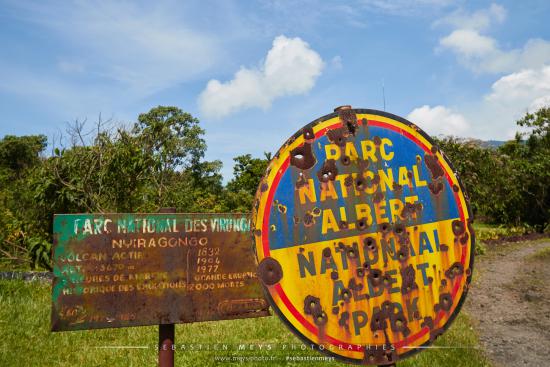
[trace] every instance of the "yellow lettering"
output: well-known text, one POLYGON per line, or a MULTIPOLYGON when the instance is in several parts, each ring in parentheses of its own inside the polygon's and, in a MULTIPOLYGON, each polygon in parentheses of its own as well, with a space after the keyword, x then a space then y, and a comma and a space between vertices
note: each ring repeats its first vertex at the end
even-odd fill
POLYGON ((315 188, 314 181, 313 179, 308 179, 307 185, 305 185, 299 188, 299 198, 301 205, 305 204, 306 200, 305 201, 306 196, 308 198, 310 202, 315 202, 317 201, 315 188))
POLYGON ((345 146, 345 155, 349 157, 351 161, 359 159, 358 158, 358 153, 353 143, 351 142, 347 142, 345 146))
POLYGON ((402 201, 398 199, 391 199, 389 200, 390 210, 390 215, 392 219, 393 222, 396 222, 397 218, 400 218, 400 214, 404 207, 404 205, 402 201))
POLYGON ((380 178, 381 192, 385 192, 387 188, 391 192, 393 188, 394 177, 393 179, 393 172, 391 168, 387 168, 387 173, 382 170, 378 171, 380 178))
POLYGON ((409 185, 407 186, 411 187, 411 184, 408 176, 408 172, 407 167, 401 166, 400 168, 399 166, 398 180, 398 184, 402 186, 409 185))
POLYGON ((382 159, 386 160, 390 160, 393 159, 394 155, 394 153, 393 151, 387 152, 385 146, 391 147, 393 144, 391 140, 387 138, 382 138, 381 140, 380 151, 382 159))
POLYGON ((334 185, 332 181, 328 181, 328 182, 325 188, 320 190, 322 191, 321 192, 320 201, 323 202, 325 201, 327 197, 329 197, 333 199, 338 199, 338 196, 335 190, 334 185))
POLYGON ((338 160, 340 157, 341 153, 339 147, 334 144, 329 144, 325 146, 325 150, 326 158, 327 160, 331 159, 338 160))
POLYGON ((331 209, 325 209, 323 210, 322 219, 322 234, 326 234, 329 229, 336 232, 340 229, 339 228, 337 222, 331 209))
POLYGON ((376 151, 375 143, 369 140, 364 140, 362 141, 361 142, 361 149, 364 161, 365 160, 369 159, 373 162, 377 162, 376 151))
POLYGON ((416 165, 414 166, 413 167, 413 172, 415 184, 416 187, 426 186, 427 185, 427 181, 425 180, 421 180, 420 177, 418 170, 418 166, 416 165))

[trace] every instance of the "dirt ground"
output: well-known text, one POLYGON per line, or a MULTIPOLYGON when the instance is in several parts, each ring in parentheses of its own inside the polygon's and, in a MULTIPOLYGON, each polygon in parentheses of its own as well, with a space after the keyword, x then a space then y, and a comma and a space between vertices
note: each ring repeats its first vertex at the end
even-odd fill
POLYGON ((477 257, 474 266, 474 279, 466 303, 466 310, 473 319, 480 337, 481 346, 485 349, 487 355, 496 366, 550 366, 550 253, 548 249, 545 257, 536 257, 535 254, 546 248, 550 248, 550 240, 508 244, 500 244, 492 246, 486 255, 477 257))

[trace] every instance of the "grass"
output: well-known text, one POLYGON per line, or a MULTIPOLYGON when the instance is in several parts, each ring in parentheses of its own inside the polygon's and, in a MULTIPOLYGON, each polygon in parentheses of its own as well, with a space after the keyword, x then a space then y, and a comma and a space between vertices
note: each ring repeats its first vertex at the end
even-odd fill
MULTIPOLYGON (((0 366, 132 366, 157 365, 156 345, 158 336, 158 327, 141 327, 54 333, 49 332, 50 302, 50 285, 38 282, 0 281, 0 366), (133 348, 111 348, 117 346, 129 346, 133 348)), ((310 350, 300 350, 301 343, 283 325, 276 317, 176 325, 176 343, 179 349, 184 344, 188 350, 177 350, 176 355, 176 366, 203 366, 228 365, 253 366, 266 363, 250 362, 216 362, 215 357, 248 356, 265 356, 274 358, 272 365, 306 366, 343 365, 335 362, 285 362, 286 356, 319 357, 320 353, 310 350), (257 345, 248 351, 238 351, 238 344, 257 345), (229 346, 228 350, 220 350, 223 344, 229 346), (268 344, 272 350, 266 350, 268 344), (263 344, 263 350, 258 349, 263 344), (286 344, 286 350, 281 349, 286 344)), ((436 341, 435 345, 458 347, 454 348, 429 349, 399 363, 398 366, 463 366, 468 367, 487 366, 487 361, 478 349, 470 348, 478 345, 477 338, 466 315, 462 312, 447 332, 436 341)))
POLYGON ((550 261, 550 247, 546 247, 541 249, 532 255, 531 258, 535 260, 548 261, 550 261))

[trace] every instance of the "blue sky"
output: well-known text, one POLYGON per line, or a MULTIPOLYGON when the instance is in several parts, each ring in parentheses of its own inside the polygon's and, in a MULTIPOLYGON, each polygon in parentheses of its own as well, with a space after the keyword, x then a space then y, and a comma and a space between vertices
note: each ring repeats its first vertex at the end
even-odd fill
POLYGON ((550 103, 550 1, 472 2, 444 0, 270 1, 216 1, 96 2, 0 1, 0 136, 44 133, 51 138, 65 129, 67 123, 76 120, 97 121, 99 114, 118 123, 132 123, 138 114, 158 105, 175 105, 199 118, 208 142, 207 160, 220 159, 224 164, 223 173, 227 180, 232 175, 233 157, 247 152, 260 157, 264 151, 273 152, 301 126, 343 104, 366 108, 383 109, 382 84, 385 88, 387 111, 410 119, 433 135, 446 134, 484 139, 509 139, 516 130, 514 121, 527 111, 550 103))

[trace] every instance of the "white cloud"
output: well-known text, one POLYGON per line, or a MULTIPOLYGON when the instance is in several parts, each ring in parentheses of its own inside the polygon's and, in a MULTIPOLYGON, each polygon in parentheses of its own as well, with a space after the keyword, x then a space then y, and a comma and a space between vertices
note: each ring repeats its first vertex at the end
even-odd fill
POLYGON ((220 118, 243 109, 255 107, 267 109, 276 98, 287 95, 303 94, 311 90, 322 70, 324 63, 318 53, 311 49, 309 45, 300 38, 288 38, 282 35, 274 39, 272 48, 268 53, 263 64, 258 68, 249 68, 243 67, 235 73, 233 80, 223 83, 217 80, 210 80, 199 97, 199 106, 202 113, 205 117, 220 118))
POLYGON ((534 111, 543 106, 550 106, 550 66, 546 66, 538 69, 528 69, 507 75, 499 79, 492 85, 490 94, 485 96, 485 101, 488 108, 494 111, 499 111, 501 115, 506 116, 514 121, 520 118, 527 111, 534 111))
POLYGON ((493 23, 501 23, 506 19, 507 13, 505 8, 497 4, 492 3, 488 9, 480 9, 470 14, 462 9, 458 9, 447 16, 434 22, 434 26, 448 25, 456 29, 464 29, 483 30, 489 27, 493 23))
POLYGON ((432 135, 438 135, 442 134, 447 135, 462 135, 469 129, 469 124, 464 116, 455 112, 450 109, 440 105, 438 106, 432 107, 425 105, 415 109, 407 115, 407 119, 416 124, 429 134, 432 135))
POLYGON ((456 55, 460 63, 471 70, 478 73, 509 73, 525 68, 537 68, 550 62, 550 42, 543 39, 531 39, 526 42, 523 47, 507 50, 503 49, 494 38, 482 34, 481 31, 487 28, 491 23, 504 21, 506 14, 505 9, 498 5, 493 4, 488 8, 469 14, 462 11, 453 14, 436 22, 436 24, 448 24, 456 28, 450 34, 441 38, 439 44, 441 49, 448 49, 456 55))

